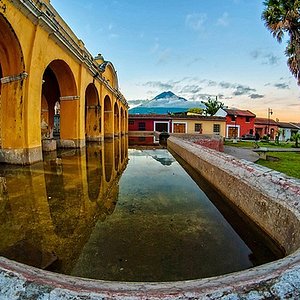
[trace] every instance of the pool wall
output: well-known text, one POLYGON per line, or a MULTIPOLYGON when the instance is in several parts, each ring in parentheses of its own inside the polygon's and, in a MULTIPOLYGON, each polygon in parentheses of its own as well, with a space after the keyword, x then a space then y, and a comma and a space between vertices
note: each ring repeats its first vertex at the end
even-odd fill
POLYGON ((200 173, 265 231, 285 249, 287 256, 280 260, 247 270, 218 277, 195 280, 164 283, 127 283, 100 281, 72 277, 39 270, 0 257, 0 300, 30 299, 49 300, 60 299, 69 300, 128 299, 211 299, 234 300, 245 299, 249 300, 264 299, 300 299, 300 278, 299 223, 300 181, 288 178, 281 174, 245 161, 236 159, 231 156, 200 146, 192 142, 171 136, 168 141, 168 147, 179 155, 200 173))

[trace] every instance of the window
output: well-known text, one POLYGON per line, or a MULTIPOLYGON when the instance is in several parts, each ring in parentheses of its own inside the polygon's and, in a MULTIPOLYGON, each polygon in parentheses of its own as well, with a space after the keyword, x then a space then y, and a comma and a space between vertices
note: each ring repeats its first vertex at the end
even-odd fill
POLYGON ((246 117, 246 123, 250 123, 250 117, 246 117))
POLYGON ((139 122, 138 125, 139 131, 145 131, 146 129, 146 123, 144 122, 139 122))
POLYGON ((202 124, 200 123, 195 123, 195 132, 203 133, 202 132, 202 124))
POLYGON ((219 135, 220 133, 220 124, 214 124, 213 127, 213 133, 219 135))
POLYGON ((134 125, 134 120, 129 120, 129 125, 134 125))
POLYGON ((232 117, 231 115, 231 120, 232 122, 236 121, 236 116, 234 114, 232 117))

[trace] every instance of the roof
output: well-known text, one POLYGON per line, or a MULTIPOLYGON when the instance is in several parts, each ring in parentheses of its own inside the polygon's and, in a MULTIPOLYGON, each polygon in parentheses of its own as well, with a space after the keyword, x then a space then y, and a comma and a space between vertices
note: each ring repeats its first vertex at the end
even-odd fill
POLYGON ((300 129, 300 123, 291 122, 291 124, 293 124, 296 128, 300 129))
POLYGON ((264 118, 256 118, 255 120, 255 124, 266 125, 278 126, 278 123, 272 119, 264 118))
POLYGON ((299 129, 299 127, 297 127, 297 125, 292 124, 294 123, 284 122, 277 122, 278 126, 281 128, 286 128, 295 129, 299 129))
POLYGON ((232 115, 247 117, 255 117, 257 116, 250 111, 248 110, 233 109, 229 109, 225 108, 224 111, 226 111, 228 115, 232 115))

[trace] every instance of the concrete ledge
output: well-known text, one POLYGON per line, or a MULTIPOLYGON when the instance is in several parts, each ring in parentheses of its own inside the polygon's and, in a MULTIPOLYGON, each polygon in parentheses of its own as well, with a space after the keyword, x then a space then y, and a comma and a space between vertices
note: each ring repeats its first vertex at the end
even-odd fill
POLYGON ((290 179, 277 172, 273 172, 268 169, 259 167, 254 164, 244 161, 174 137, 169 137, 168 146, 196 169, 217 183, 219 189, 228 190, 227 194, 229 199, 238 196, 236 205, 246 212, 253 213, 253 209, 261 208, 261 211, 253 214, 252 218, 272 234, 289 255, 280 260, 247 270, 222 276, 197 280, 162 283, 126 283, 90 280, 55 274, 19 264, 0 257, 0 290, 1 300, 33 299, 50 300, 62 299, 67 300, 88 300, 111 299, 122 300, 153 299, 165 299, 242 300, 281 299, 300 299, 300 253, 299 249, 300 191, 299 180, 290 179), (245 190, 237 188, 239 187, 246 188, 247 184, 252 186, 245 190), (250 192, 254 193, 253 198, 250 192), (266 220, 261 220, 262 216, 266 220))
POLYGON ((44 152, 47 152, 56 151, 57 147, 57 143, 56 140, 52 139, 46 139, 42 140, 42 148, 44 152))
POLYGON ((36 148, 22 149, 0 149, 0 162, 3 163, 19 165, 27 165, 42 161, 43 158, 42 153, 42 147, 34 147, 36 148))
POLYGON ((65 149, 71 148, 69 149, 76 148, 81 148, 85 147, 85 140, 73 140, 59 139, 61 140, 57 140, 57 148, 67 148, 65 149))
POLYGON ((95 137, 87 136, 86 138, 86 142, 100 142, 104 140, 104 137, 103 136, 95 137))

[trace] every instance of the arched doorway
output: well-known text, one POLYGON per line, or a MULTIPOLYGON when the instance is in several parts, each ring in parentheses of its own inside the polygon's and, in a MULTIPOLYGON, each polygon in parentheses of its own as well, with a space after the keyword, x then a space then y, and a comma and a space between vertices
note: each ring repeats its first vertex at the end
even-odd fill
POLYGON ((42 139, 52 138, 55 137, 60 139, 60 145, 63 147, 77 147, 78 145, 77 141, 79 134, 78 114, 79 110, 79 98, 77 95, 77 89, 73 73, 67 63, 62 60, 54 60, 46 68, 43 75, 43 83, 41 99, 41 133, 42 139))
POLYGON ((85 111, 85 128, 86 140, 89 141, 96 141, 101 139, 101 107, 99 101, 99 96, 96 88, 94 84, 90 83, 87 88, 85 94, 85 104, 86 102, 85 111))
MULTIPOLYGON (((60 90, 58 82, 56 77, 52 69, 48 66, 45 71, 43 77, 42 93, 41 106, 41 134, 42 140, 45 139, 53 138, 54 124, 55 107, 60 100, 60 90)), ((59 138, 60 131, 58 127, 58 133, 57 137, 59 138)))
POLYGON ((106 96, 104 99, 104 137, 107 138, 113 138, 114 135, 113 130, 113 112, 112 107, 111 100, 109 96, 106 96))
POLYGON ((10 23, 0 13, 0 76, 1 80, 0 85, 0 144, 1 148, 6 148, 13 152, 11 149, 20 149, 24 148, 25 142, 24 119, 23 86, 23 82, 27 75, 24 71, 25 69, 22 51, 19 41, 10 23), (1 125, 5 123, 5 127, 1 125))
POLYGON ((115 136, 119 135, 120 131, 120 121, 119 112, 119 108, 117 104, 118 103, 115 103, 114 108, 114 134, 115 136))

